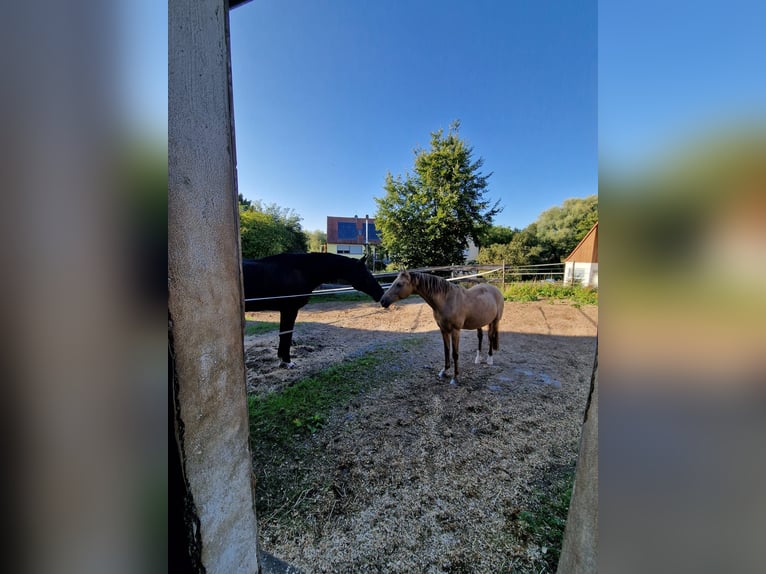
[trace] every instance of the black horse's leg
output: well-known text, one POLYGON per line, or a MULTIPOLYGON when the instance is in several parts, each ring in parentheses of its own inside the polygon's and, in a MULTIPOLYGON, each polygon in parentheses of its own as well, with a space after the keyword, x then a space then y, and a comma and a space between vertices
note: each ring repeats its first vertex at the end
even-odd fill
POLYGON ((454 373, 450 384, 454 384, 457 382, 458 372, 458 355, 459 351, 460 329, 455 329, 457 330, 452 331, 452 355, 454 366, 454 373))
POLYGON ((292 308, 288 309, 282 309, 280 313, 280 325, 278 355, 281 360, 280 367, 291 368, 295 366, 290 359, 290 349, 294 327, 298 312, 298 308, 292 308))
POLYGON ((444 352, 445 362, 444 367, 439 374, 439 378, 444 378, 445 374, 449 369, 451 365, 450 360, 450 344, 449 333, 442 331, 443 342, 444 346, 444 352))
MULTIPOLYGON (((481 360, 481 353, 483 337, 483 333, 482 328, 477 328, 478 344, 478 348, 475 360, 475 364, 480 364, 481 360)), ((491 343, 490 344, 490 356, 491 354, 491 343)), ((489 341, 491 342, 491 337, 489 341)))

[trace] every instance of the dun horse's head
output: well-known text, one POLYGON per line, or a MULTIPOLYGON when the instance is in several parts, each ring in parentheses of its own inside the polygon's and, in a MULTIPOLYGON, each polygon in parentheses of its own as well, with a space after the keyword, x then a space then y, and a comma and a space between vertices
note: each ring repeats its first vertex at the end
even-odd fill
POLYGON ((365 264, 366 256, 354 262, 355 268, 351 280, 352 286, 356 289, 370 295, 376 302, 380 301, 383 294, 383 289, 373 275, 370 273, 365 264))
POLYGON ((412 283, 412 279, 410 275, 407 271, 401 271, 394 282, 384 294, 380 302, 383 307, 387 308, 393 303, 409 296, 414 291, 414 287, 412 283))

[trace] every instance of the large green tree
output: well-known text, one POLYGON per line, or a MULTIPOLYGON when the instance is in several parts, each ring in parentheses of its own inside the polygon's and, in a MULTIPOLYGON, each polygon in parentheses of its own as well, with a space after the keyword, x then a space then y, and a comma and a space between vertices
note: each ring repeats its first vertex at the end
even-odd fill
POLYGON ((300 225, 300 216, 291 209, 279 207, 275 204, 264 205, 258 200, 253 201, 245 200, 240 194, 240 233, 243 258, 258 258, 285 252, 306 252, 308 247, 307 239, 300 225))
POLYGON ((379 230, 383 247, 390 253, 392 262, 407 267, 459 264, 463 262, 463 251, 467 248, 469 239, 479 244, 490 227, 494 216, 500 212, 499 201, 493 204, 485 198, 489 174, 485 175, 479 171, 483 164, 483 159, 472 160, 473 150, 459 136, 459 121, 454 121, 445 135, 442 129, 431 134, 430 150, 415 149, 414 174, 394 177, 388 172, 384 186, 385 196, 375 199, 377 203, 376 225, 379 230))
POLYGON ((513 229, 509 227, 492 225, 483 236, 480 241, 481 246, 487 246, 495 244, 505 244, 510 243, 514 236, 521 231, 518 229, 513 229))
POLYGON ((536 222, 537 226, 537 234, 539 242, 549 248, 551 262, 557 262, 567 256, 587 233, 598 219, 598 198, 596 194, 583 198, 574 198, 565 200, 561 206, 553 207, 541 213, 536 222))
POLYGON ((486 235, 477 260, 483 264, 496 264, 504 261, 509 265, 529 265, 561 262, 587 233, 598 219, 598 195, 594 195, 583 198, 566 199, 561 206, 553 207, 541 213, 537 220, 522 230, 512 230, 510 240, 504 241, 508 234, 508 228, 493 227, 486 235))
POLYGON ((543 249, 538 242, 536 224, 532 223, 523 230, 514 230, 511 240, 505 243, 493 243, 481 248, 477 260, 481 264, 498 264, 503 262, 510 266, 522 266, 538 263, 543 249))
POLYGON ((321 252, 323 248, 327 243, 327 236, 325 231, 319 230, 315 230, 310 232, 303 232, 306 236, 308 245, 308 252, 321 252))

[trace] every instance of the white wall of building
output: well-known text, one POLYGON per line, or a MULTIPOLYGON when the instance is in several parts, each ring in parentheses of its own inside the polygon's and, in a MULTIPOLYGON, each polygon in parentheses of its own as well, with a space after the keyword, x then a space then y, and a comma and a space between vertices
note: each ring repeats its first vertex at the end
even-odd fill
POLYGON ((569 262, 565 263, 564 284, 579 283, 585 287, 598 287, 598 263, 578 262, 569 262))

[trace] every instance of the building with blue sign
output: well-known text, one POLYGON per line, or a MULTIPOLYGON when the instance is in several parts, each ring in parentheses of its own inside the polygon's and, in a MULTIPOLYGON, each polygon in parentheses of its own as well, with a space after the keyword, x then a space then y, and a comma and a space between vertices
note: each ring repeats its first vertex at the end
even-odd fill
POLYGON ((362 217, 355 216, 349 217, 327 216, 327 252, 340 254, 355 258, 359 258, 368 253, 374 259, 381 245, 381 241, 375 226, 375 219, 366 215, 362 217))

